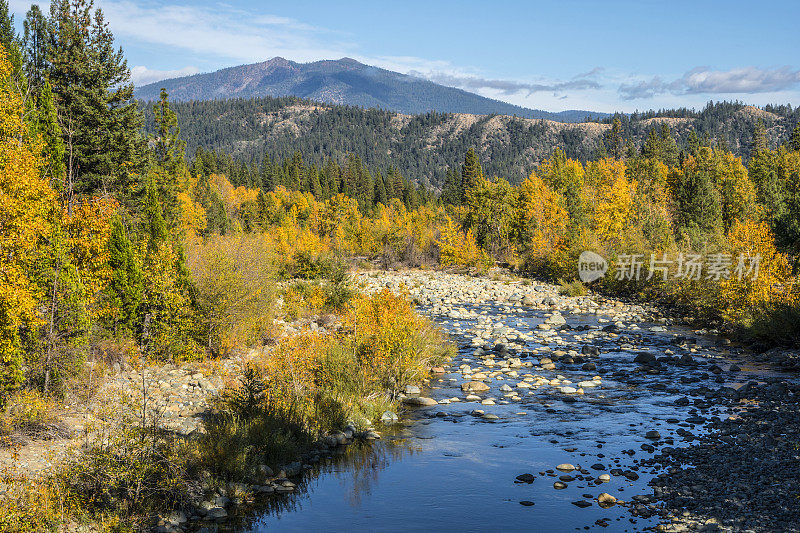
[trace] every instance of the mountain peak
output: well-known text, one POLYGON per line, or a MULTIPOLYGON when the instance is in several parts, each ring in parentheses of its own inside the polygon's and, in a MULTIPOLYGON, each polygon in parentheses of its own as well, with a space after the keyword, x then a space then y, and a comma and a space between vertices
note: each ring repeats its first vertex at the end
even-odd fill
POLYGON ((527 118, 545 118, 568 121, 581 120, 588 115, 604 116, 598 113, 576 112, 552 113, 525 108, 489 98, 457 88, 443 86, 423 79, 364 64, 350 57, 304 63, 293 62, 282 57, 274 57, 261 63, 231 67, 215 72, 168 80, 136 88, 135 97, 144 100, 158 100, 160 87, 165 87, 173 101, 293 96, 323 103, 351 105, 366 108, 378 108, 408 114, 418 114, 433 111, 444 113, 463 113, 477 115, 514 115, 527 118))
POLYGON ((348 57, 342 57, 342 58, 334 62, 349 66, 365 66, 365 65, 358 61, 352 58, 348 57))
POLYGON ((264 62, 264 65, 268 66, 281 67, 286 67, 291 66, 293 62, 282 57, 276 56, 264 62))

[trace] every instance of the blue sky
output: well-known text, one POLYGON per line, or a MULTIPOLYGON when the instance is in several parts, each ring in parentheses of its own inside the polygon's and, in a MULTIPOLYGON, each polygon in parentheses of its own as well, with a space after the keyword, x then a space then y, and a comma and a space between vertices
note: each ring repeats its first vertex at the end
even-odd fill
MULTIPOLYGON (((124 48, 136 82, 143 83, 187 73, 211 71, 228 66, 261 61, 277 56, 301 62, 348 57, 393 70, 413 74, 523 106, 548 110, 583 109, 602 111, 626 111, 666 107, 702 107, 708 100, 737 99, 751 104, 786 103, 800 106, 800 4, 797 0, 727 1, 580 0, 534 1, 407 0, 400 2, 341 0, 334 2, 298 0, 279 2, 252 2, 95 0, 104 11, 119 44, 124 48)), ((30 0, 9 0, 19 27, 30 0)))

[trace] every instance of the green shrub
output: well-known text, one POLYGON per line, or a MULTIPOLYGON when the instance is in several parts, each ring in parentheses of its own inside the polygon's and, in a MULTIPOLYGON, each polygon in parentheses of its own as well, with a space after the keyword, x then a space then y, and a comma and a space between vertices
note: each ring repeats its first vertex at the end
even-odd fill
POLYGON ((234 235, 225 237, 218 236, 205 243, 190 247, 188 265, 195 283, 197 300, 202 310, 205 334, 204 345, 211 355, 224 355, 239 347, 257 343, 263 336, 271 331, 274 314, 274 266, 272 254, 261 240, 245 235, 234 235))
POLYGON ((569 282, 562 280, 558 280, 560 286, 559 290, 559 294, 572 297, 579 296, 584 296, 588 294, 588 290, 582 282, 578 280, 574 280, 569 282))

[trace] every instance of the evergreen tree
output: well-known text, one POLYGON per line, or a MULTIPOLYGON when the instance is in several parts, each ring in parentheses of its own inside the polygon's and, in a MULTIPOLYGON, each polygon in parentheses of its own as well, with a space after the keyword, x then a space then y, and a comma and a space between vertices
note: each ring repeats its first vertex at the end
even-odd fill
POLYGON ((180 138, 180 130, 177 124, 177 117, 170 107, 167 92, 162 88, 159 101, 153 106, 155 121, 157 126, 156 133, 152 141, 152 156, 155 167, 152 171, 156 184, 158 195, 161 201, 165 220, 169 227, 173 227, 176 223, 179 215, 178 194, 180 186, 180 179, 186 171, 184 156, 185 144, 180 138))
POLYGON ((115 335, 128 336, 136 333, 141 319, 140 312, 143 295, 143 276, 140 263, 121 218, 117 215, 112 221, 111 232, 108 243, 109 253, 109 263, 112 273, 108 288, 112 307, 117 310, 112 325, 115 335))
POLYGON ((229 223, 223 200, 215 190, 210 193, 208 204, 206 208, 207 226, 209 231, 218 231, 222 236, 226 234, 229 228, 229 223))
POLYGON ((800 151, 800 121, 795 125, 789 144, 790 150, 800 151))
POLYGON ((379 171, 374 178, 374 190, 373 205, 377 206, 379 204, 387 205, 388 200, 386 190, 384 179, 379 171))
POLYGON ((170 106, 166 90, 162 88, 158 102, 153 107, 156 126, 156 134, 153 140, 152 151, 155 163, 171 174, 177 174, 182 171, 184 164, 185 143, 180 138, 180 129, 177 122, 177 116, 170 106))
POLYGON ((483 171, 477 156, 473 148, 469 148, 466 154, 461 173, 461 182, 462 194, 461 203, 465 203, 467 191, 476 185, 479 180, 483 178, 483 171))
POLYGON ((262 189, 268 191, 273 191, 275 186, 274 175, 274 170, 273 165, 271 160, 268 156, 263 159, 261 167, 261 177, 262 189))
POLYGON ((284 174, 285 178, 281 184, 290 189, 298 190, 303 181, 304 169, 302 154, 297 150, 290 161, 284 162, 284 174))
POLYGON ((147 179, 145 191, 145 197, 143 209, 145 226, 144 231, 147 238, 147 249, 149 255, 156 252, 168 241, 168 235, 167 226, 164 219, 161 205, 158 196, 158 192, 155 181, 152 176, 147 179))
POLYGON ((462 179, 460 174, 454 170, 448 168, 446 174, 444 186, 441 197, 443 203, 450 205, 456 205, 460 204, 464 195, 462 185, 462 179))
POLYGON ((22 47, 26 73, 29 81, 36 91, 43 85, 47 67, 48 25, 47 20, 38 5, 32 5, 23 23, 23 36, 22 47))
POLYGON ((674 181, 674 197, 676 204, 676 226, 684 231, 687 236, 694 236, 698 230, 705 233, 718 231, 722 224, 721 202, 714 183, 714 179, 708 169, 699 166, 693 169, 677 172, 674 181))
POLYGON ((68 194, 71 199, 74 194, 83 196, 105 193, 113 194, 131 206, 131 193, 138 188, 137 179, 145 166, 144 140, 141 134, 141 116, 133 99, 133 86, 130 82, 130 74, 121 49, 114 50, 114 39, 99 8, 92 13, 93 0, 54 0, 50 7, 47 77, 52 87, 65 147, 65 161, 68 194))
POLYGON ((755 127, 751 147, 751 157, 759 153, 767 150, 767 140, 766 129, 763 120, 759 119, 755 127))
POLYGON ((14 30, 13 19, 13 15, 10 14, 7 0, 0 0, 0 43, 6 51, 10 50, 16 39, 16 34, 14 30))
POLYGON ((660 160, 662 153, 661 142, 660 138, 656 132, 655 128, 651 128, 649 131, 646 139, 642 146, 642 156, 646 158, 658 159, 660 160))
POLYGON ((678 164, 678 157, 679 149, 677 144, 668 124, 666 123, 662 123, 660 132, 661 152, 661 161, 671 168, 678 164))
POLYGON ((403 183, 404 180, 402 175, 396 167, 391 166, 387 172, 387 183, 386 187, 387 191, 387 195, 389 199, 395 198, 400 199, 402 198, 404 188, 403 183))
POLYGON ((15 77, 19 76, 22 61, 17 34, 14 29, 13 15, 10 14, 7 0, 0 0, 0 45, 5 50, 12 67, 15 77))
POLYGON ((43 155, 46 163, 42 168, 43 176, 47 178, 55 190, 63 195, 65 189, 64 185, 65 171, 64 161, 65 149, 63 142, 61 129, 58 123, 58 118, 49 82, 44 80, 38 92, 38 99, 36 109, 36 132, 41 135, 44 145, 43 155))
POLYGON ((308 169, 307 173, 308 175, 308 191, 311 192, 314 197, 320 201, 323 197, 323 192, 318 169, 317 169, 316 165, 311 165, 308 169))
POLYGON ((687 141, 687 145, 690 155, 696 155, 700 147, 700 141, 698 136, 696 130, 692 129, 689 134, 687 141))
POLYGON ((615 159, 621 159, 625 150, 626 142, 623 135, 623 130, 622 123, 619 117, 615 116, 613 120, 611 129, 607 132, 604 144, 608 150, 611 157, 615 159))

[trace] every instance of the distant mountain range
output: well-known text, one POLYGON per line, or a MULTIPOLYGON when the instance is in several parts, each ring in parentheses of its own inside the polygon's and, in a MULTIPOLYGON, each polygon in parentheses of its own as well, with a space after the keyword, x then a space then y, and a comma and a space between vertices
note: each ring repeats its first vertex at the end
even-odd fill
POLYGON ((419 78, 364 64, 349 58, 303 63, 298 63, 277 57, 264 62, 227 68, 215 72, 199 74, 161 81, 136 88, 135 97, 141 100, 156 100, 162 87, 166 89, 172 101, 198 101, 218 99, 293 96, 324 103, 382 109, 407 114, 418 114, 430 111, 479 115, 496 114, 550 120, 561 122, 583 122, 587 117, 604 118, 609 114, 579 110, 569 110, 556 113, 525 108, 419 78))
MULTIPOLYGON (((329 157, 343 163, 349 154, 355 154, 372 169, 395 167, 405 176, 418 182, 441 188, 447 168, 459 168, 469 147, 477 150, 486 175, 503 177, 513 182, 522 180, 558 147, 569 157, 585 161, 597 156, 601 140, 611 127, 610 121, 574 123, 506 116, 447 113, 402 114, 385 110, 320 103, 295 97, 255 97, 181 102, 172 103, 189 156, 193 156, 198 149, 223 151, 239 162, 260 163, 267 157, 281 161, 300 151, 305 162, 324 165, 329 157)), ((714 103, 699 112, 683 110, 621 116, 622 136, 639 150, 652 129, 660 132, 664 124, 668 125, 680 148, 687 149, 691 133, 696 133, 702 141, 724 146, 745 159, 750 155, 753 134, 759 121, 764 123, 769 147, 773 148, 787 141, 800 117, 800 110, 784 106, 761 109, 739 103, 714 103)), ((154 134, 156 127, 152 106, 146 105, 142 107, 147 133, 154 134)))

